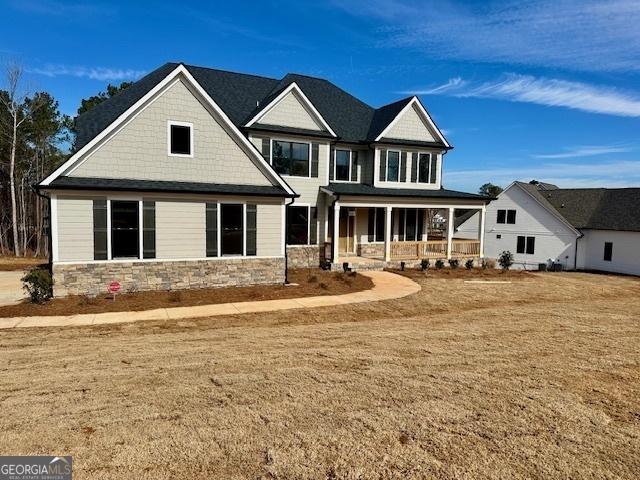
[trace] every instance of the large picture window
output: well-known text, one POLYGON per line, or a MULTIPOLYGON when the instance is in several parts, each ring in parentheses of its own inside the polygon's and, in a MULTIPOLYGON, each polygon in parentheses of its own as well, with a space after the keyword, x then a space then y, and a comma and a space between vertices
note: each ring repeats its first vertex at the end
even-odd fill
POLYGON ((244 235, 243 214, 243 204, 221 204, 221 255, 243 255, 243 239, 244 235))
POLYGON ((308 143, 287 142, 279 141, 273 141, 272 162, 273 166, 277 173, 285 175, 305 177, 309 177, 310 173, 310 162, 309 153, 310 147, 308 143))
POLYGON ((139 258, 140 239, 139 230, 139 201, 111 201, 111 242, 112 258, 139 258))
POLYGON ((287 208, 287 245, 308 245, 309 209, 307 206, 291 206, 287 208))
POLYGON ((387 170, 386 181, 393 182, 399 182, 400 162, 400 152, 396 151, 387 151, 387 170))

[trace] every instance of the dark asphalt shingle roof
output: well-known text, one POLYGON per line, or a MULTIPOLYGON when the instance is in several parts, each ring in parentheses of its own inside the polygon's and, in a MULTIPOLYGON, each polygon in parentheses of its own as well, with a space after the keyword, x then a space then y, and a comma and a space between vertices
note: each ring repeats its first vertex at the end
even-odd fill
POLYGON ((278 186, 263 186, 228 184, 217 184, 193 182, 164 181, 96 178, 68 177, 62 176, 55 179, 46 189, 98 190, 102 189, 112 191, 134 191, 176 193, 221 194, 246 195, 281 197, 291 196, 282 188, 278 186))
POLYGON ((331 183, 323 188, 335 194, 342 195, 365 196, 409 197, 432 198, 461 199, 489 201, 494 198, 475 194, 444 189, 431 190, 427 189, 399 188, 386 188, 374 187, 370 185, 354 183, 331 183))
MULTIPOLYGON (((262 108, 293 82, 297 84, 333 130, 341 141, 352 143, 370 143, 412 98, 407 98, 379 108, 375 109, 325 79, 296 74, 288 74, 281 79, 231 72, 196 66, 184 65, 203 88, 223 110, 237 127, 242 127, 262 108)), ((123 91, 76 118, 75 126, 77 135, 76 148, 81 148, 90 141, 143 96, 180 64, 174 63, 167 63, 145 76, 123 91)), ((434 146, 443 146, 437 142, 434 146)))
POLYGON ((576 189, 550 188, 539 189, 537 185, 520 182, 516 182, 537 198, 546 206, 559 214, 576 229, 595 229, 629 231, 640 231, 640 188, 621 188, 617 189, 597 188, 576 189))

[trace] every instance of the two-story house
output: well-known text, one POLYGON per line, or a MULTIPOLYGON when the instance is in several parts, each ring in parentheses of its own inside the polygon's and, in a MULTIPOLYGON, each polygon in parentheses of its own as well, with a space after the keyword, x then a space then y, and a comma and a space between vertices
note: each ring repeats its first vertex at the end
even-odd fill
POLYGON ((346 262, 357 268, 381 268, 390 262, 419 262, 422 258, 482 257, 483 245, 482 231, 487 197, 442 189, 442 157, 452 148, 416 96, 375 109, 323 79, 291 74, 278 79, 168 63, 76 119, 76 151, 68 161, 40 183, 38 188, 51 199, 52 268, 56 295, 102 292, 110 281, 119 280, 125 290, 165 289, 284 282, 288 266, 318 266, 322 260, 339 268, 346 262), (455 209, 478 211, 478 233, 475 238, 454 239, 455 209))

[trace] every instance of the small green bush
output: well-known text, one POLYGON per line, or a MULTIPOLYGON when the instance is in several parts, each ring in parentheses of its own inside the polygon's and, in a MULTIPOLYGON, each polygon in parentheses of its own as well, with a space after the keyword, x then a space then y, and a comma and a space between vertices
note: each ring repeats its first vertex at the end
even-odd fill
POLYGON ((509 270, 509 268, 513 265, 514 259, 513 254, 509 251, 503 251, 500 255, 498 259, 499 264, 503 270, 509 270))
POLYGON ((41 304, 48 300, 52 297, 53 291, 52 293, 53 281, 51 275, 48 270, 37 267, 32 269, 22 277, 23 287, 27 292, 32 303, 41 304))
POLYGON ((430 260, 428 259, 422 259, 421 262, 421 270, 423 271, 427 271, 430 267, 430 260))
POLYGON ((495 260, 493 259, 487 258, 483 258, 481 262, 481 266, 483 270, 496 268, 495 267, 495 260))
POLYGON ((440 259, 437 259, 435 263, 435 268, 439 270, 443 268, 444 268, 444 261, 440 259))
POLYGON ((448 262, 450 268, 453 269, 457 269, 459 266, 459 260, 457 259, 449 259, 448 262))
POLYGON ((467 270, 471 270, 474 266, 474 260, 472 259, 468 259, 465 263, 465 267, 467 270))

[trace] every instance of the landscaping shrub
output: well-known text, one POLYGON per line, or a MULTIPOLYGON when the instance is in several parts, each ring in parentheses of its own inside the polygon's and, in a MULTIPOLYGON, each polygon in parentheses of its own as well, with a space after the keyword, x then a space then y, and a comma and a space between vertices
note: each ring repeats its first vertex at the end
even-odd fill
POLYGON ((435 263, 435 268, 439 270, 443 268, 444 268, 444 261, 440 259, 437 259, 435 263))
POLYGON ((23 287, 27 292, 30 298, 31 302, 39 304, 43 303, 52 297, 53 291, 52 293, 53 281, 51 275, 48 270, 36 267, 32 269, 22 277, 23 287))
POLYGON ((495 267, 495 260, 488 258, 483 258, 481 262, 481 266, 483 270, 496 268, 495 267))
POLYGON ((429 259, 422 259, 421 262, 421 270, 423 271, 427 271, 430 267, 430 263, 429 259))
POLYGON ((468 259, 465 263, 465 267, 467 270, 471 270, 474 266, 474 260, 472 259, 468 259))
POLYGON ((453 269, 457 269, 459 265, 459 260, 457 259, 449 259, 448 262, 450 268, 453 269))
POLYGON ((168 301, 172 303, 180 303, 182 300, 182 296, 181 292, 177 291, 170 291, 168 295, 168 301))
POLYGON ((503 251, 500 255, 498 259, 499 264, 503 270, 509 270, 509 268, 513 265, 514 259, 513 254, 509 251, 503 251))
POLYGON ((316 275, 312 275, 307 278, 308 283, 315 283, 319 280, 318 279, 316 275))

